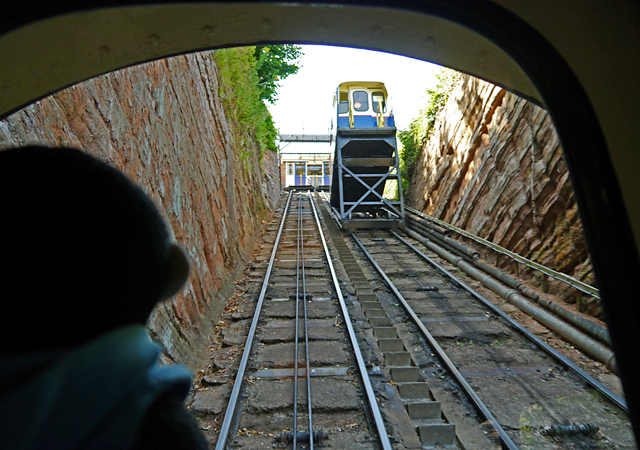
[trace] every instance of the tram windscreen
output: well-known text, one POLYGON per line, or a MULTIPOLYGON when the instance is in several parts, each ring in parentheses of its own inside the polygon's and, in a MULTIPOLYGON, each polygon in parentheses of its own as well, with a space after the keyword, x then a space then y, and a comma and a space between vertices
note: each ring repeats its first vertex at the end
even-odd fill
POLYGON ((322 166, 320 165, 308 165, 307 168, 307 174, 310 176, 318 175, 322 175, 322 166))
POLYGON ((340 114, 344 114, 348 113, 349 109, 348 94, 347 92, 340 92, 340 99, 339 103, 338 112, 340 114))
POLYGON ((368 111, 369 107, 368 102, 368 95, 367 91, 353 91, 354 111, 368 111))
POLYGON ((373 111, 377 113, 378 111, 378 105, 380 102, 381 106, 381 112, 385 113, 386 111, 386 105, 384 100, 384 96, 383 92, 373 92, 372 95, 372 101, 373 111))

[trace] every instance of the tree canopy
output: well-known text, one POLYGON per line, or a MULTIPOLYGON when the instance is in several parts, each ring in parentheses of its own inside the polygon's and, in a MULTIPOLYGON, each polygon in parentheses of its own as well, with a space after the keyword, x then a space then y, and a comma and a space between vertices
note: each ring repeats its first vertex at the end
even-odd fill
POLYGON ((279 82, 288 76, 296 73, 299 69, 299 59, 302 55, 302 47, 290 44, 283 45, 263 45, 255 47, 254 55, 256 63, 256 71, 259 79, 258 84, 261 99, 265 100, 273 104, 277 98, 277 89, 279 86, 279 82))
POLYGON ((220 95, 227 119, 235 124, 231 129, 235 146, 241 158, 247 162, 256 142, 261 158, 266 150, 277 151, 277 142, 278 133, 265 101, 274 103, 277 98, 278 82, 299 70, 298 60, 302 55, 301 47, 293 45, 266 45, 257 47, 236 47, 216 50, 214 56, 221 78, 220 95))

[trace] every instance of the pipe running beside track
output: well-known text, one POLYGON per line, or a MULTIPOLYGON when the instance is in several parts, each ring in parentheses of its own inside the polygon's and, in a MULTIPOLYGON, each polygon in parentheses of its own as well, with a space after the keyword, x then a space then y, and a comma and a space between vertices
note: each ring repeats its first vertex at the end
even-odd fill
MULTIPOLYGON (((447 277, 458 286, 465 290, 503 319, 512 327, 516 329, 544 351, 566 367, 588 384, 600 392, 607 398, 623 410, 628 412, 626 401, 578 367, 572 362, 532 333, 522 325, 514 320, 506 313, 439 265, 434 261, 396 233, 391 230, 391 234, 411 249, 439 272, 447 277)), ((480 281, 482 281, 473 275, 474 271, 483 278, 487 277, 463 261, 461 257, 455 256, 414 232, 409 230, 406 233, 446 260, 480 281), (466 270, 470 269, 471 273, 466 270)), ((509 296, 508 300, 512 301, 516 292, 501 285, 502 290, 509 296)), ((543 310, 526 302, 530 306, 535 308, 537 313, 536 320, 543 314, 550 315, 543 310)), ((613 353, 606 349, 609 353, 604 353, 604 359, 614 359, 613 353)), ((601 351, 605 347, 590 339, 594 345, 601 347, 601 351)), ((495 280, 491 280, 493 285, 500 286, 495 280)), ((551 316, 551 320, 558 320, 551 316)))
POLYGON ((420 219, 427 221, 434 222, 448 229, 477 242, 499 253, 506 255, 519 262, 527 266, 537 270, 547 275, 564 282, 577 289, 585 293, 600 299, 599 290, 576 279, 565 274, 552 270, 525 258, 498 245, 474 235, 445 222, 420 212, 412 208, 405 206, 406 211, 420 219))
POLYGON ((453 245, 456 241, 440 234, 439 232, 430 229, 432 224, 426 225, 417 221, 409 216, 409 227, 421 234, 441 247, 453 253, 458 253, 468 262, 533 300, 539 305, 561 317, 573 325, 611 347, 611 342, 608 330, 604 327, 579 315, 575 314, 529 288, 521 282, 507 275, 495 267, 489 265, 480 260, 478 253, 462 244, 453 245))
POLYGON ((410 230, 406 230, 406 234, 422 243, 430 249, 463 271, 530 315, 536 320, 554 331, 580 349, 589 356, 604 364, 614 372, 618 372, 614 354, 610 349, 555 317, 549 313, 520 296, 515 290, 500 283, 490 276, 483 273, 465 261, 462 257, 456 256, 443 249, 431 241, 410 230))

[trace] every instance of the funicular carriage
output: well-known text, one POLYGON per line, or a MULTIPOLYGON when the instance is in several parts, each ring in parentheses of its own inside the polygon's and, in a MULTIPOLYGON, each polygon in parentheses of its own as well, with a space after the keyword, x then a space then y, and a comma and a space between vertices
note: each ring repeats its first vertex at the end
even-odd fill
POLYGON ((380 82, 346 82, 339 85, 334 98, 335 116, 335 147, 332 164, 331 191, 330 203, 345 228, 388 228, 404 225, 404 213, 394 117, 385 85, 380 82), (397 181, 399 199, 395 201, 383 197, 384 189, 388 179, 397 181))
POLYGON ((328 189, 330 184, 328 155, 320 154, 312 154, 308 155, 300 154, 296 154, 294 158, 288 160, 287 156, 283 157, 283 162, 285 169, 284 187, 288 189, 314 189, 321 190, 328 189))

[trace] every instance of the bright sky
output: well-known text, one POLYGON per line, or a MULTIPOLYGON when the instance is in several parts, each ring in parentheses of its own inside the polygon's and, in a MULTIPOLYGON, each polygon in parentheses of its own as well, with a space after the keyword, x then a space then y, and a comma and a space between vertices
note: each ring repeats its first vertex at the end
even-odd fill
MULTIPOLYGON (((268 105, 280 134, 329 134, 333 112, 333 96, 338 85, 346 81, 379 81, 384 82, 391 98, 397 129, 405 129, 418 113, 420 109, 426 107, 425 92, 428 87, 434 88, 437 82, 435 75, 441 70, 440 66, 409 58, 380 52, 347 48, 310 45, 304 45, 300 71, 282 81, 278 93, 278 99, 275 105, 268 105)), ((291 152, 294 146, 315 144, 292 144, 284 151, 291 152)))

